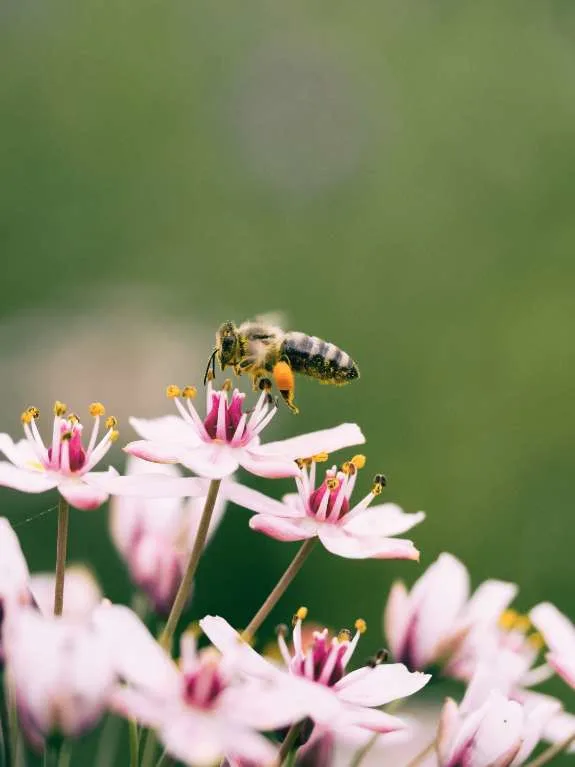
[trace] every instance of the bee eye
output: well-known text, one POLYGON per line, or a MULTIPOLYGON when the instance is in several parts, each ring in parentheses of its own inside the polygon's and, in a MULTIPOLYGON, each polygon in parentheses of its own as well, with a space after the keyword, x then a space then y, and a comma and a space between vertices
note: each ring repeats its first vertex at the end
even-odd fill
POLYGON ((234 343, 234 341, 232 337, 228 336, 222 339, 222 347, 225 352, 229 352, 233 349, 234 343))

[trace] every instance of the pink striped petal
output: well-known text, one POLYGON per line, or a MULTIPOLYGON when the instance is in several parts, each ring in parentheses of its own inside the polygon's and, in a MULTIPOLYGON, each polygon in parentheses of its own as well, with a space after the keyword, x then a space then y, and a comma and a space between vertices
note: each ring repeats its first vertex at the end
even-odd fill
POLYGON ((8 462, 0 461, 0 486, 9 487, 20 491, 34 493, 41 493, 56 487, 58 481, 58 477, 42 470, 35 470, 20 468, 8 462))
POLYGON ((175 415, 166 415, 166 416, 150 419, 144 419, 132 417, 128 420, 138 435, 143 438, 150 441, 172 443, 177 443, 191 447, 202 442, 193 425, 187 422, 179 416, 175 415))
POLYGON ((372 506, 353 517, 342 525, 346 531, 353 535, 364 536, 378 536, 388 537, 402 534, 421 522, 425 519, 425 512, 406 513, 397 505, 393 503, 388 503, 376 506, 372 506))
POLYGON ((90 472, 83 477, 86 483, 100 490, 105 491, 110 495, 146 498, 171 498, 194 497, 205 495, 205 487, 201 479, 193 477, 172 476, 155 472, 147 474, 143 473, 121 476, 107 472, 90 472))
POLYGON ((350 535, 337 525, 326 523, 320 524, 318 526, 318 535, 325 548, 332 553, 346 558, 359 559, 369 558, 386 559, 400 559, 419 560, 419 552, 410 540, 387 538, 374 539, 367 537, 358 537, 350 535))
POLYGON ((418 672, 411 672, 402 664, 384 664, 371 668, 366 666, 344 676, 334 687, 338 694, 339 699, 347 703, 364 706, 380 706, 411 695, 423 688, 431 680, 431 675, 418 672))
POLYGON ((358 425, 353 423, 345 423, 338 426, 279 441, 268 443, 261 447, 265 452, 284 455, 293 459, 310 457, 323 452, 331 453, 346 447, 357 445, 365 443, 365 438, 358 425))
POLYGON ((182 445, 174 442, 162 442, 146 440, 137 440, 127 444, 123 449, 128 454, 148 461, 160 463, 178 463, 183 450, 182 445))
POLYGON ((279 478, 299 476, 300 470, 296 463, 290 457, 286 457, 281 454, 275 454, 268 452, 264 452, 262 447, 259 446, 253 449, 244 449, 239 460, 240 464, 248 471, 257 476, 268 478, 279 478))
POLYGON ((257 513, 281 517, 298 518, 304 516, 303 509, 292 504, 289 505, 269 497, 264 494, 252 489, 238 483, 234 483, 229 486, 227 494, 229 500, 238 505, 257 513))
POLYGON ((317 525, 310 519, 295 520, 282 518, 263 514, 257 514, 251 518, 249 524, 251 529, 261 532, 280 541, 295 541, 302 540, 314 537, 317 533, 317 525))
POLYGON ((108 499, 109 495, 105 490, 96 487, 85 483, 83 479, 68 479, 63 481, 58 484, 58 490, 63 497, 67 500, 69 504, 75 508, 88 511, 97 509, 108 499))
POLYGON ((199 447, 192 450, 187 450, 180 454, 180 463, 201 476, 210 479, 220 479, 233 474, 237 469, 239 464, 238 457, 239 459, 238 451, 225 444, 214 442, 210 443, 204 443, 199 447))

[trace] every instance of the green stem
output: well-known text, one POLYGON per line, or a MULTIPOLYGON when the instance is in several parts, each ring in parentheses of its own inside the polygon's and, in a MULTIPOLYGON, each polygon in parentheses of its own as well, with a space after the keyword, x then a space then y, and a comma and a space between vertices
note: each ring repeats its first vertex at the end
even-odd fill
POLYGON ((294 746, 300 731, 301 723, 299 720, 290 727, 283 741, 279 750, 276 763, 277 767, 281 767, 294 746))
POLYGON ((116 763, 116 753, 118 748, 123 720, 112 715, 109 715, 105 721, 101 731, 97 748, 95 762, 95 767, 107 767, 116 763))
POLYGON ((3 683, 3 678, 0 677, 0 725, 2 745, 2 753, 3 763, 5 767, 11 767, 12 763, 11 745, 10 722, 8 702, 7 698, 8 693, 3 683))
POLYGON ((136 720, 131 719, 128 721, 129 733, 130 759, 130 767, 138 767, 139 761, 139 739, 138 726, 136 720))
POLYGON ((354 756, 350 764, 350 767, 358 767, 371 749, 381 733, 374 733, 369 739, 366 744, 359 749, 354 756))
POLYGON ((159 640, 160 644, 170 652, 172 641, 178 624, 189 598, 194 578, 206 541, 210 523, 221 482, 221 479, 212 479, 210 484, 197 533, 187 566, 186 570, 177 593, 165 626, 159 640))
POLYGON ((167 751, 164 751, 157 763, 155 767, 170 767, 173 763, 173 758, 169 755, 167 751))
POLYGON ((252 639, 254 635, 275 606, 301 568, 317 542, 317 538, 314 537, 306 540, 299 549, 294 558, 280 579, 263 604, 254 616, 244 631, 242 635, 248 641, 252 639))
POLYGON ((157 738, 154 730, 148 730, 143 751, 143 755, 141 763, 141 767, 152 767, 156 754, 157 738))
POLYGON ((58 507, 58 521, 57 542, 56 565, 56 576, 54 602, 54 615, 58 616, 62 615, 63 607, 65 571, 66 565, 69 518, 69 506, 67 501, 60 495, 58 507))
POLYGON ((436 745, 436 739, 435 739, 429 743, 413 760, 408 763, 407 767, 418 767, 423 761, 434 749, 436 745))
POLYGON ((524 767, 540 767, 549 763, 556 756, 567 750, 570 745, 575 741, 575 732, 562 741, 550 746, 538 757, 527 763, 524 767))

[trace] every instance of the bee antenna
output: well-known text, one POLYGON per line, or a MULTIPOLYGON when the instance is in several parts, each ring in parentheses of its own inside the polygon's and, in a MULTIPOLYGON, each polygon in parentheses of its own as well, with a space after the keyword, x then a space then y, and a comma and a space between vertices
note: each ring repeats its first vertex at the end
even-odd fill
POLYGON ((215 379, 215 358, 218 350, 216 346, 213 351, 208 360, 208 361, 204 377, 204 385, 206 385, 208 378, 210 374, 210 365, 212 369, 211 372, 211 377, 215 379))

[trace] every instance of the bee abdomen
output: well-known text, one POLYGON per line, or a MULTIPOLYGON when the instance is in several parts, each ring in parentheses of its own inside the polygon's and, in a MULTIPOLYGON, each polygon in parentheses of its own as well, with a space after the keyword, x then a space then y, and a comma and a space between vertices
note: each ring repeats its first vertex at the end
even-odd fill
POLYGON ((315 378, 326 383, 343 384, 359 377, 359 372, 356 364, 348 354, 335 345, 314 336, 310 336, 301 332, 289 332, 285 334, 280 352, 287 357, 293 370, 315 378))

